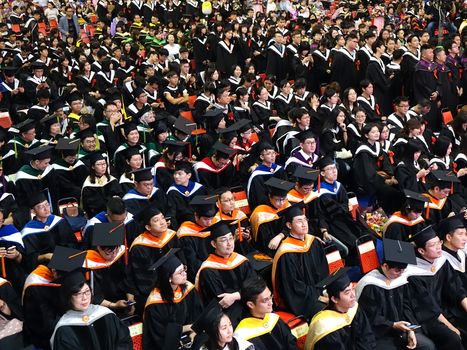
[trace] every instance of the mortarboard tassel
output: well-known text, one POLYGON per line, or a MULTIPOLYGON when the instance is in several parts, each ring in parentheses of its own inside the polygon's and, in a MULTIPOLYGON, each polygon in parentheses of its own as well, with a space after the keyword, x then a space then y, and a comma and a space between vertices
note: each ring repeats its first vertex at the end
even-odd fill
POLYGON ((5 258, 3 255, 1 258, 2 275, 2 277, 6 279, 7 276, 6 271, 5 262, 5 258))

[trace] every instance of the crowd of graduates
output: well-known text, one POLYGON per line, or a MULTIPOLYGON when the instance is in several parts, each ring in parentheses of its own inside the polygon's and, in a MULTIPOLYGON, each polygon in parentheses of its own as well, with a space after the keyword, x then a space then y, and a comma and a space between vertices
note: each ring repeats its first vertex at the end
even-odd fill
POLYGON ((467 349, 466 209, 467 205, 466 8, 461 1, 291 1, 106 0, 79 2, 17 0, 0 4, 0 263, 0 349, 133 349, 128 326, 142 321, 142 349, 288 349, 467 349), (307 325, 306 341, 297 340, 286 320, 298 315, 307 325), (388 216, 381 231, 375 232, 365 220, 366 214, 378 210, 388 216), (373 246, 379 257, 379 266, 364 275, 365 253, 373 246))

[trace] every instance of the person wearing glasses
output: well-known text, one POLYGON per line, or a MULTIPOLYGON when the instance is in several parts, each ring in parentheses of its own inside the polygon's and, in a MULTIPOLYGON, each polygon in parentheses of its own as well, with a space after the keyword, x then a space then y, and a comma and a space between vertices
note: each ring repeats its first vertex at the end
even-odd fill
POLYGON ((144 349, 177 349, 181 341, 188 349, 188 344, 193 341, 195 334, 191 326, 203 309, 200 297, 191 282, 187 280, 187 266, 183 264, 175 254, 179 249, 172 249, 151 268, 157 270, 158 276, 156 286, 151 292, 146 302, 144 313, 143 346, 144 349))
POLYGON ((61 287, 61 296, 66 312, 60 319, 57 324, 50 340, 51 349, 55 350, 66 349, 92 349, 111 350, 115 349, 128 350, 132 349, 132 341, 128 329, 111 310, 105 307, 91 303, 92 295, 91 288, 85 280, 82 272, 78 271, 74 271, 64 277, 61 287))

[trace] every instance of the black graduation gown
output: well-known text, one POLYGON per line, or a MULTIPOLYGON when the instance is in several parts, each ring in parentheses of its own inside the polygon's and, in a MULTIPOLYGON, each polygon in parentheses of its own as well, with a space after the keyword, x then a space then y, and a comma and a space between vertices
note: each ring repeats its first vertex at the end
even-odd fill
POLYGON ((64 349, 75 350, 88 349, 111 350, 132 350, 133 346, 128 327, 123 324, 113 312, 102 317, 88 325, 70 326, 68 325, 59 327, 56 331, 53 341, 53 348, 57 350, 64 349))
POLYGON ((235 44, 233 38, 230 43, 231 44, 227 44, 224 40, 219 41, 217 45, 216 52, 216 66, 219 71, 224 77, 228 77, 231 71, 233 65, 237 64, 238 59, 236 43, 235 44))
POLYGON ((369 62, 367 67, 366 76, 372 83, 374 87, 374 95, 379 105, 381 114, 387 117, 393 110, 392 105, 392 101, 388 97, 391 87, 391 80, 386 76, 384 63, 381 61, 379 61, 375 58, 371 58, 369 62))
POLYGON ((287 62, 286 49, 284 45, 279 46, 274 44, 270 46, 267 50, 267 60, 266 73, 269 75, 273 75, 276 77, 276 81, 279 82, 282 80, 287 78, 287 70, 288 72, 287 62))
POLYGON ((313 60, 313 64, 312 73, 308 80, 307 86, 309 90, 315 93, 319 93, 320 91, 321 84, 329 83, 330 75, 330 66, 329 61, 330 51, 326 50, 324 53, 319 50, 315 50, 312 54, 313 60))
POLYGON ((118 182, 114 177, 110 176, 110 181, 106 182, 103 186, 98 183, 91 183, 90 177, 87 178, 83 185, 81 193, 81 201, 84 211, 87 213, 88 217, 94 216, 100 212, 106 210, 106 205, 108 200, 114 196, 121 196, 122 192, 120 186, 118 182))
MULTIPOLYGON (((314 315, 321 310, 325 306, 318 299, 321 294, 317 284, 328 275, 328 266, 322 245, 315 237, 308 251, 306 252, 289 252, 281 255, 277 262, 276 274, 272 276, 276 286, 275 289, 278 293, 286 311, 290 312, 295 315, 303 315, 307 320, 311 320, 314 315)), ((290 237, 286 240, 293 242, 302 242, 290 237)))
POLYGON ((276 97, 274 101, 274 106, 277 112, 278 116, 282 118, 283 119, 288 120, 288 115, 289 111, 295 107, 296 105, 295 97, 293 93, 291 93, 287 96, 286 96, 281 93, 276 96, 276 97))
POLYGON ((370 61, 373 56, 372 50, 367 45, 363 45, 356 53, 356 59, 355 63, 357 68, 358 76, 358 78, 360 81, 364 79, 366 75, 368 66, 370 61))
MULTIPOLYGON (((11 311, 11 315, 4 314, 3 312, 0 312, 0 315, 4 317, 7 321, 14 319, 22 321, 23 319, 23 313, 20 299, 19 299, 18 295, 8 281, 0 277, 0 299, 9 307, 11 311)), ((0 349, 22 349, 24 346, 23 338, 23 334, 20 330, 20 332, 4 337, 0 341, 0 349)))
POLYGON ((211 239, 209 238, 210 232, 199 232, 205 228, 202 227, 193 222, 183 222, 177 233, 179 245, 183 252, 187 265, 188 280, 195 280, 196 275, 201 265, 208 257, 213 250, 213 248, 210 243, 211 239))
POLYGON ((61 199, 69 197, 73 197, 80 201, 81 188, 88 174, 88 169, 82 161, 78 160, 71 164, 68 163, 62 159, 57 159, 52 165, 53 170, 52 178, 57 190, 57 199, 61 199))
POLYGON ((206 158, 199 162, 194 165, 194 169, 198 179, 198 182, 205 186, 209 190, 207 191, 223 187, 232 187, 238 184, 239 179, 238 178, 236 170, 234 166, 231 161, 220 171, 214 168, 214 164, 210 158, 206 158))
POLYGON ((386 229, 384 236, 385 238, 390 239, 404 241, 409 241, 412 236, 413 236, 427 226, 427 222, 423 221, 419 223, 412 226, 404 225, 403 223, 397 222, 391 223, 386 229))
POLYGON ((168 208, 167 203, 167 199, 165 194, 160 188, 154 187, 151 195, 149 199, 145 196, 141 195, 136 189, 131 189, 128 193, 123 196, 123 200, 125 203, 128 211, 134 215, 141 211, 141 210, 149 205, 157 207, 162 213, 166 214, 168 208))
POLYGON ((165 213, 165 215, 171 218, 171 227, 176 231, 184 221, 190 221, 194 220, 194 213, 189 203, 195 196, 207 194, 207 190, 201 184, 190 182, 189 186, 182 188, 185 186, 178 186, 174 183, 167 192, 168 209, 165 213))
MULTIPOLYGON (((417 266, 411 264, 407 270, 409 285, 410 305, 424 331, 435 343, 438 349, 460 349, 460 338, 437 319, 441 313, 451 321, 452 312, 459 307, 461 300, 467 296, 467 292, 463 287, 460 279, 447 261, 443 255, 432 264, 417 256, 417 266)), ((459 324, 455 322, 456 327, 465 327, 465 324, 459 324)))
POLYGON ((376 349, 375 337, 372 331, 371 326, 364 312, 359 308, 351 324, 335 331, 320 339, 314 346, 314 350, 365 350, 376 349))
MULTIPOLYGON (((172 248, 178 247, 178 241, 175 235, 167 242, 164 244, 161 239, 153 238, 151 239, 160 242, 156 245, 147 245, 137 244, 139 238, 146 235, 151 236, 147 231, 136 238, 132 246, 129 251, 129 263, 126 270, 125 284, 127 292, 133 294, 137 303, 137 307, 143 310, 146 299, 153 288, 157 279, 157 271, 148 269, 172 248)), ((165 232, 164 237, 168 234, 165 232)))
POLYGON ((255 248, 273 258, 277 250, 273 250, 268 247, 269 242, 277 235, 285 229, 285 224, 283 218, 277 218, 279 219, 259 224, 258 231, 254 240, 253 244, 255 248))
POLYGON ((150 295, 144 312, 143 337, 143 349, 178 349, 180 338, 182 334, 182 328, 184 325, 191 324, 197 319, 202 310, 202 305, 200 297, 193 287, 181 300, 174 303, 167 303, 159 298, 157 302, 151 302, 153 293, 150 295))
POLYGON ((437 224, 442 220, 448 217, 448 215, 452 212, 458 213, 461 208, 449 197, 447 197, 443 205, 443 200, 438 201, 433 197, 428 194, 424 194, 429 198, 432 203, 429 203, 430 207, 429 211, 425 211, 424 218, 431 224, 437 224))
MULTIPOLYGON (((216 299, 218 295, 225 293, 230 293, 239 292, 241 289, 244 281, 249 278, 253 277, 257 274, 247 259, 246 261, 242 263, 233 269, 220 269, 206 268, 200 271, 198 277, 200 294, 204 303, 208 304, 211 300, 216 299)), ((228 308, 223 311, 229 316, 233 326, 235 327, 241 319, 242 313, 242 305, 240 301, 236 301, 228 308)))
POLYGON ((265 183, 268 180, 272 177, 280 179, 286 179, 286 173, 284 169, 280 165, 275 164, 270 168, 261 164, 255 170, 250 176, 248 183, 247 190, 248 200, 250 208, 255 208, 261 204, 268 204, 269 200, 265 183))
MULTIPOLYGON (((435 70, 436 66, 434 63, 423 60, 421 60, 416 64, 413 76, 413 92, 415 101, 419 101, 423 99, 427 99, 430 100, 431 93, 438 91, 439 87, 438 81, 435 75, 435 70)), ((431 110, 425 117, 429 124, 430 128, 435 130, 439 130, 441 125, 438 115, 438 110, 436 101, 431 101, 431 110)))
POLYGON ((279 319, 276 324, 274 328, 269 332, 259 336, 252 338, 248 339, 249 342, 253 344, 255 350, 268 350, 272 349, 281 350, 298 350, 297 341, 295 337, 291 332, 289 326, 281 319, 279 319))
POLYGON ((409 97, 412 100, 414 96, 414 92, 413 88, 414 82, 414 75, 415 67, 419 60, 419 58, 412 53, 408 51, 403 54, 402 60, 400 64, 401 77, 403 86, 403 91, 404 95, 409 97))
POLYGON ((417 181, 416 175, 418 171, 414 166, 409 165, 405 164, 406 163, 402 161, 397 164, 394 173, 395 177, 398 182, 398 187, 402 190, 406 189, 420 193, 421 192, 425 192, 426 188, 425 184, 421 181, 417 181))
POLYGON ((201 38, 197 37, 192 38, 193 55, 196 65, 196 72, 198 73, 204 71, 206 68, 206 61, 209 61, 211 57, 210 51, 208 46, 206 37, 201 38))
POLYGON ((25 151, 32 148, 39 146, 39 141, 35 139, 31 142, 25 142, 22 138, 18 136, 14 136, 7 144, 2 147, 2 163, 5 175, 11 175, 17 173, 20 168, 24 165, 29 164, 29 158, 25 151))
POLYGON ((339 81, 341 88, 341 92, 348 88, 351 87, 358 89, 359 85, 354 59, 353 59, 351 54, 343 47, 342 50, 336 53, 334 56, 331 67, 331 76, 330 81, 339 81))
POLYGON ((457 86, 455 81, 453 78, 453 73, 447 65, 438 63, 436 69, 436 76, 438 85, 438 89, 441 98, 442 108, 448 108, 452 111, 456 111, 456 109, 458 102, 457 86))

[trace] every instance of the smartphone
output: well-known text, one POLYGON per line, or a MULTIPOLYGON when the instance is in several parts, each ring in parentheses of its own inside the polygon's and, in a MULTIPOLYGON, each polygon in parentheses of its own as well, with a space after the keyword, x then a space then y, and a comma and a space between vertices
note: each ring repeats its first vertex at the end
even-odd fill
POLYGON ((412 330, 415 330, 421 328, 421 327, 420 325, 412 324, 410 325, 407 326, 407 327, 412 330))
POLYGON ((137 303, 134 301, 128 301, 126 302, 128 307, 131 306, 135 305, 137 303))

